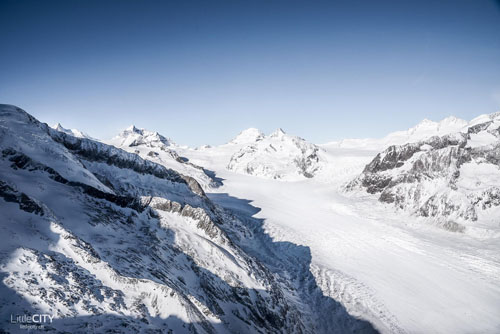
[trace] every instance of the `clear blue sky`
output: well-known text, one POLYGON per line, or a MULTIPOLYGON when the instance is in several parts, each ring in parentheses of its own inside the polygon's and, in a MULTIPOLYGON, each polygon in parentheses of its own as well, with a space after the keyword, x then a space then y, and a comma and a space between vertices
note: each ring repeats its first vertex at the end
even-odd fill
POLYGON ((109 138, 130 124, 158 131, 179 143, 192 145, 224 143, 244 128, 256 127, 268 133, 278 127, 317 143, 348 137, 380 137, 391 131, 408 128, 424 118, 438 120, 450 115, 470 119, 481 113, 500 111, 500 4, 492 0, 444 1, 214 1, 12 1, 0 0, 0 102, 18 105, 42 121, 79 129, 99 138, 109 138))

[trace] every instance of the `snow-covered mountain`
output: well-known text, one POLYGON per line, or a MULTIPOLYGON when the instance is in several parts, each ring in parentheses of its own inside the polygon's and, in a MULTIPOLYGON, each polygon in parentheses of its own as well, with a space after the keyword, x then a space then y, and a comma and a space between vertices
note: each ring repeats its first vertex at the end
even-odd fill
POLYGON ((293 180, 313 177, 321 168, 323 163, 322 150, 317 146, 306 141, 299 137, 286 134, 282 129, 278 129, 274 132, 267 136, 262 135, 257 129, 248 129, 239 134, 230 144, 244 144, 237 152, 232 155, 227 166, 228 169, 237 172, 267 178, 285 180, 293 180))
POLYGON ((144 129, 140 129, 132 125, 107 142, 106 143, 130 152, 137 154, 143 158, 176 170, 197 180, 200 185, 205 189, 221 186, 221 181, 216 178, 211 172, 206 170, 202 167, 191 163, 186 158, 179 156, 176 150, 180 148, 172 140, 165 137, 156 132, 149 131, 144 129))
POLYGON ((391 145, 402 145, 408 143, 416 142, 424 140, 433 136, 441 136, 462 131, 467 128, 468 122, 464 120, 451 116, 437 122, 425 119, 413 127, 403 131, 399 131, 391 133, 384 137, 379 139, 345 139, 340 141, 327 143, 325 146, 331 146, 343 148, 366 149, 375 149, 382 150, 391 145))
POLYGON ((161 135, 157 132, 154 132, 143 129, 138 128, 133 125, 124 130, 119 134, 108 142, 108 143, 118 147, 129 147, 144 146, 152 148, 160 148, 175 147, 176 145, 172 140, 161 135))
POLYGON ((348 189, 363 188, 369 193, 376 194, 381 202, 392 203, 398 207, 424 217, 432 217, 443 226, 453 230, 463 230, 463 221, 489 221, 495 223, 500 214, 500 113, 475 118, 463 131, 443 136, 434 136, 424 140, 403 145, 391 146, 376 156, 365 168, 362 174, 348 185, 348 189))
MULTIPOLYGON (((375 333, 371 324, 348 314, 344 307, 323 293, 309 270, 310 255, 303 256, 304 249, 289 243, 276 243, 266 238, 257 220, 220 207, 209 198, 195 179, 140 156, 106 144, 52 129, 18 108, 10 105, 0 105, 0 206, 2 215, 0 249, 0 307, 1 329, 8 332, 25 332, 24 328, 10 322, 11 315, 49 314, 55 320, 44 324, 49 331, 79 333, 98 332, 227 333, 375 333)), ((158 148, 135 135, 139 147, 158 148)))

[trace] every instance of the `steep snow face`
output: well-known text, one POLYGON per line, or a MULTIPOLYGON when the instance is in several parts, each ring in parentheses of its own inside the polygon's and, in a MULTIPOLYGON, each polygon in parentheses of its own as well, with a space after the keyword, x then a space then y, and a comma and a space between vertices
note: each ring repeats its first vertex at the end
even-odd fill
POLYGON ((134 126, 131 126, 112 139, 106 142, 109 144, 135 154, 137 154, 143 158, 176 170, 195 179, 205 190, 216 187, 221 186, 221 181, 214 177, 212 174, 201 167, 191 163, 186 158, 179 156, 176 150, 181 148, 171 140, 157 133, 143 129, 139 129, 134 126))
POLYGON ((85 133, 82 132, 77 129, 70 129, 64 128, 60 123, 54 124, 56 125, 51 126, 54 130, 65 133, 69 135, 70 135, 81 138, 86 138, 95 140, 95 139, 85 133))
POLYGON ((254 143, 260 140, 264 139, 265 135, 257 129, 255 128, 250 128, 243 131, 237 136, 228 143, 233 144, 247 144, 254 143))
POLYGON ((460 223, 467 221, 475 221, 479 219, 492 221, 499 215, 500 197, 500 114, 493 114, 486 117, 481 117, 481 122, 474 121, 465 131, 440 137, 433 137, 423 141, 397 146, 392 146, 376 156, 365 168, 362 174, 347 186, 348 189, 361 188, 372 194, 378 194, 380 202, 395 204, 399 208, 424 217, 435 217, 441 225, 452 230, 461 231, 465 228, 460 223))
POLYGON ((468 123, 467 121, 451 116, 437 122, 425 119, 415 126, 407 130, 394 132, 380 139, 346 139, 336 142, 325 144, 325 146, 333 146, 342 148, 373 149, 383 150, 384 149, 391 145, 401 145, 421 141, 434 136, 441 136, 462 131, 466 131, 468 123))
POLYGON ((257 137, 257 139, 242 147, 239 151, 233 154, 227 166, 228 169, 237 172, 267 178, 285 180, 298 180, 306 178, 312 178, 321 168, 324 161, 323 152, 318 146, 307 142, 302 138, 286 134, 281 128, 269 135, 262 137, 257 137))
POLYGON ((0 315, 3 329, 11 333, 26 332, 18 326, 7 322, 11 314, 29 315, 43 313, 54 316, 54 321, 48 325, 56 331, 77 333, 115 331, 121 332, 230 333, 300 333, 315 332, 311 314, 285 280, 277 277, 264 265, 241 250, 221 227, 234 228, 234 234, 252 234, 236 217, 224 212, 211 202, 194 179, 115 147, 51 129, 20 109, 12 106, 0 105, 0 245, 0 315))

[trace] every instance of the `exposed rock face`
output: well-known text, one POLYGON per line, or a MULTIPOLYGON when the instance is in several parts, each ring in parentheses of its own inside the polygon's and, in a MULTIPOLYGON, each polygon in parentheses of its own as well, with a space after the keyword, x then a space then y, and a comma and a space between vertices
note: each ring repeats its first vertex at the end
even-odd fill
POLYGON ((5 182, 0 180, 0 197, 6 202, 18 203, 20 209, 29 213, 38 214, 44 216, 43 208, 40 206, 32 199, 25 194, 24 193, 20 193, 10 186, 5 182))
POLYGON ((268 136, 260 136, 252 142, 245 145, 231 157, 230 161, 227 167, 229 170, 266 178, 290 180, 304 178, 311 178, 322 168, 322 151, 318 146, 308 143, 304 139, 286 134, 283 130, 279 129, 268 136))
POLYGON ((487 214, 487 210, 500 204, 498 197, 500 186, 500 133, 500 114, 491 114, 485 120, 483 116, 480 122, 473 122, 466 132, 457 133, 440 137, 433 137, 423 141, 397 146, 391 146, 376 156, 365 168, 362 174, 346 186, 350 190, 361 188, 372 194, 378 194, 381 202, 392 203, 401 209, 409 211, 419 216, 436 218, 452 230, 460 230, 453 221, 477 221, 482 213, 487 214))

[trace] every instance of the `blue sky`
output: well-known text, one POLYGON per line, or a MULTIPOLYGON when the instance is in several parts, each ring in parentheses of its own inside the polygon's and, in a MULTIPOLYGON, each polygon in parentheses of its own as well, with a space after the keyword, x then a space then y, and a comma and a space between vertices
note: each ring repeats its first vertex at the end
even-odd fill
POLYGON ((158 131, 179 143, 192 145, 224 143, 245 128, 256 127, 268 133, 278 127, 317 143, 349 137, 381 137, 389 132, 411 127, 424 118, 438 120, 450 115, 467 119, 500 110, 500 6, 498 2, 485 0, 451 1, 201 1, 0 1, 0 102, 18 105, 49 125, 60 121, 65 127, 77 128, 99 138, 109 138, 130 124, 158 131))

